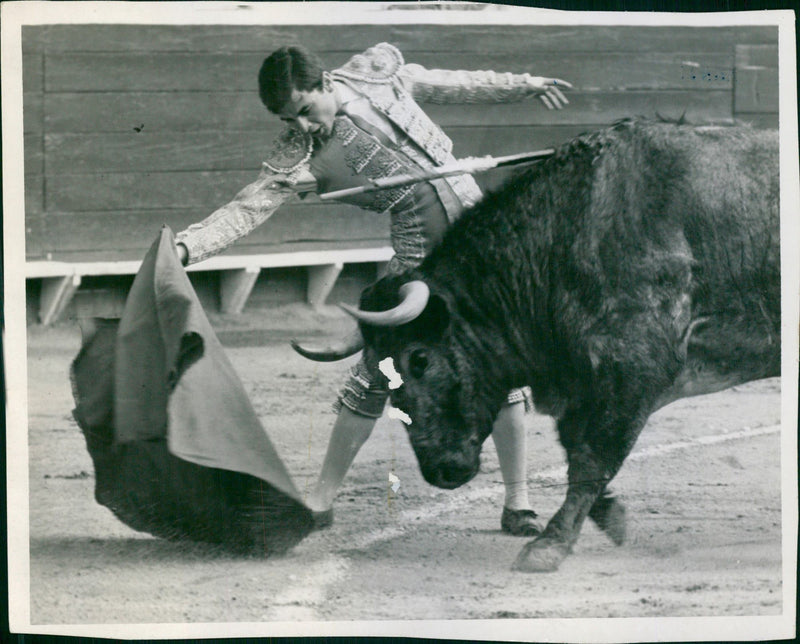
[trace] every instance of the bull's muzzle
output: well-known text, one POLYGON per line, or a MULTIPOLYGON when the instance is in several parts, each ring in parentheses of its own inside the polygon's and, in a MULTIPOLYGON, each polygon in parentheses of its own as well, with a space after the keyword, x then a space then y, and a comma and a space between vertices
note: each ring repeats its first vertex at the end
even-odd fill
POLYGON ((479 452, 467 455, 456 455, 435 459, 424 459, 418 454, 418 459, 420 463, 420 468, 424 478, 429 484, 446 489, 454 489, 470 481, 478 473, 480 465, 479 452))

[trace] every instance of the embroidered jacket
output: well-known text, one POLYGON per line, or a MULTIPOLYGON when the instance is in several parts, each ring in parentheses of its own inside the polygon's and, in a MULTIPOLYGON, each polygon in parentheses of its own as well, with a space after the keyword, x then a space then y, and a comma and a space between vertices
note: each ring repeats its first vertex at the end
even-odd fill
MULTIPOLYGON (((400 146, 405 155, 425 169, 454 161, 451 140, 425 113, 416 102, 451 103, 505 102, 522 100, 531 94, 530 75, 476 71, 429 70, 417 64, 405 64, 401 52, 393 45, 381 43, 352 58, 344 66, 331 72, 332 77, 368 99, 372 107, 402 132, 413 145, 400 146)), ((277 140, 257 180, 240 191, 233 200, 199 223, 193 224, 176 236, 176 241, 186 246, 190 263, 195 263, 220 252, 264 222, 285 202, 297 194, 290 184, 300 170, 311 170, 312 137, 288 128, 277 140)), ((459 212, 448 212, 448 217, 453 221, 462 209, 471 205, 480 197, 480 190, 471 175, 457 175, 444 179, 460 201, 459 212)))

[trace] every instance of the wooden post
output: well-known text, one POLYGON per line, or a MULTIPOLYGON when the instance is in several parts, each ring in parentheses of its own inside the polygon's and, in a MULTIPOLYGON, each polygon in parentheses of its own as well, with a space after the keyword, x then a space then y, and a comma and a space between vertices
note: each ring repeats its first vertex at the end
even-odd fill
POLYGON ((225 313, 238 314, 242 311, 260 273, 260 267, 251 265, 241 269, 231 270, 226 270, 221 273, 220 280, 221 311, 225 313))
POLYGON ((323 306, 335 283, 343 268, 343 263, 337 261, 337 263, 313 266, 308 266, 307 302, 315 308, 323 306))
POLYGON ((81 276, 77 274, 63 276, 43 278, 40 299, 40 309, 39 314, 40 322, 46 326, 51 324, 57 320, 71 300, 75 292, 81 283, 81 276))
POLYGON ((778 45, 749 45, 741 44, 736 46, 735 57, 734 116, 739 120, 750 123, 755 127, 778 128, 779 99, 778 84, 778 45))

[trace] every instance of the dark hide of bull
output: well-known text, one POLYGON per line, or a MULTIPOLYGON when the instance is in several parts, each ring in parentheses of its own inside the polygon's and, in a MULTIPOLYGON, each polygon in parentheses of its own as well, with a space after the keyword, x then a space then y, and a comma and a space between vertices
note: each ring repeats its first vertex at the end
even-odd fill
POLYGON ((514 567, 528 571, 554 570, 572 548, 587 514, 619 537, 625 526, 610 525, 605 487, 618 471, 652 412, 677 398, 710 392, 780 373, 780 282, 778 133, 731 127, 698 127, 628 120, 577 138, 486 197, 462 217, 419 269, 384 279, 363 293, 361 310, 382 311, 397 305, 400 285, 417 279, 426 282, 431 294, 418 319, 391 329, 360 323, 371 361, 391 356, 405 383, 391 395, 393 404, 410 415, 409 436, 426 480, 446 488, 464 484, 477 469, 480 449, 510 388, 530 385, 538 411, 555 416, 560 440, 567 453, 569 482, 565 502, 543 532, 522 551, 514 567))

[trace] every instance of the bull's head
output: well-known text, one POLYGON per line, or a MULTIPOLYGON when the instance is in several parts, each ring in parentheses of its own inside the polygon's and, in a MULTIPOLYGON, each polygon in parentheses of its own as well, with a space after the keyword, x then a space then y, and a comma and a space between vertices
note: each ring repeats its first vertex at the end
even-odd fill
POLYGON ((391 356, 395 368, 402 378, 402 385, 391 392, 392 404, 412 420, 406 427, 424 477, 431 484, 445 488, 455 488, 469 481, 479 470, 481 445, 491 431, 493 417, 499 409, 499 403, 493 406, 487 399, 480 370, 465 354, 463 347, 456 339, 452 309, 444 297, 433 293, 425 282, 418 280, 404 282, 401 277, 387 277, 366 290, 362 296, 360 308, 343 307, 359 321, 368 364, 374 365, 391 356))

